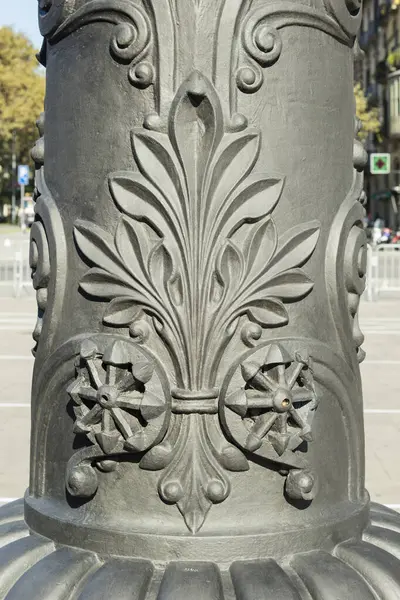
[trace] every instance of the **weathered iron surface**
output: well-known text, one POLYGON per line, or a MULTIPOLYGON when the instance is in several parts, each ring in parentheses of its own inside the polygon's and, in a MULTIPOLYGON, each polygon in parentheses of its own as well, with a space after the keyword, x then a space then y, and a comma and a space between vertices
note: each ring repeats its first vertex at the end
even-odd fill
POLYGON ((32 393, 32 450, 30 486, 23 503, 2 508, 0 598, 209 599, 395 599, 400 597, 400 518, 396 513, 370 503, 364 487, 363 412, 359 365, 364 356, 357 314, 366 274, 366 241, 363 225, 362 171, 366 156, 355 135, 351 52, 361 16, 361 2, 354 0, 40 0, 38 17, 45 42, 41 57, 47 68, 46 118, 39 119, 40 139, 33 152, 37 167, 36 220, 31 232, 31 261, 39 311, 34 337, 36 361, 32 393))

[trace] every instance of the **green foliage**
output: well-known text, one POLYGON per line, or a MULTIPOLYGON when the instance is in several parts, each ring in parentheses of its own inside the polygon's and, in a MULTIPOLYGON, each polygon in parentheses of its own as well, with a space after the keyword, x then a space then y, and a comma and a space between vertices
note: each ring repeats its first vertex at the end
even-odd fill
POLYGON ((15 134, 16 150, 18 162, 27 164, 31 162, 30 151, 37 136, 35 122, 43 109, 45 89, 45 78, 36 58, 36 51, 32 44, 23 34, 17 33, 9 27, 0 27, 0 157, 1 173, 0 190, 10 179, 13 131, 15 134))
POLYGON ((398 70, 400 67, 400 48, 398 48, 392 52, 388 54, 387 60, 387 64, 390 70, 393 71, 398 70))
POLYGON ((379 117, 379 109, 375 107, 368 108, 368 100, 360 84, 358 82, 354 88, 354 92, 356 108, 356 115, 361 123, 361 128, 357 136, 362 140, 365 140, 369 133, 379 134, 381 125, 379 117))

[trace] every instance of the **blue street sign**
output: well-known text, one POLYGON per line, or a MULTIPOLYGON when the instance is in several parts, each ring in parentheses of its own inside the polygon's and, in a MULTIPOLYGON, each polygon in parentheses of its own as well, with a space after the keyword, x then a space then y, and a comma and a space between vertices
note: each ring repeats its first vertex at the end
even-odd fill
POLYGON ((18 184, 21 186, 25 186, 29 184, 29 166, 27 165, 18 165, 18 184))

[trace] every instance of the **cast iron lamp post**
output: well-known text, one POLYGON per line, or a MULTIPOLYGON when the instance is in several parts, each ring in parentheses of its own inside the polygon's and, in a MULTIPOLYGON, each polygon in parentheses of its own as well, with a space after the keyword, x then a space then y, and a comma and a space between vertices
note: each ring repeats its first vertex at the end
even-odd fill
POLYGON ((400 597, 400 517, 394 512, 371 503, 364 487, 363 409, 359 365, 364 356, 357 315, 366 273, 366 240, 363 226, 362 173, 366 153, 355 139, 352 48, 361 17, 361 1, 350 0, 47 0, 40 3, 39 19, 46 46, 41 55, 47 66, 46 116, 38 124, 42 136, 33 153, 37 166, 36 218, 31 234, 31 263, 39 310, 34 334, 36 362, 33 380, 31 481, 24 500, 2 509, 1 599, 98 599, 307 600, 313 599, 394 600, 400 597))

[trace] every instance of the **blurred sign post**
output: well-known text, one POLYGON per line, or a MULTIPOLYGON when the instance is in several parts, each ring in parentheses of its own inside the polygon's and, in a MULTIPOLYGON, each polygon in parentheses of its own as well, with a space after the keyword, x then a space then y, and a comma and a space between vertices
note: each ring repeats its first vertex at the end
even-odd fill
POLYGON ((385 175, 390 174, 391 168, 391 155, 388 153, 371 153, 370 158, 370 171, 372 175, 385 175))
POLYGON ((20 187, 20 200, 21 222, 21 227, 24 232, 26 227, 24 215, 24 206, 25 186, 29 184, 29 165, 18 165, 18 184, 20 187))

